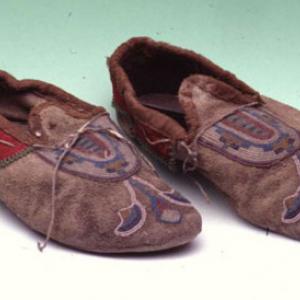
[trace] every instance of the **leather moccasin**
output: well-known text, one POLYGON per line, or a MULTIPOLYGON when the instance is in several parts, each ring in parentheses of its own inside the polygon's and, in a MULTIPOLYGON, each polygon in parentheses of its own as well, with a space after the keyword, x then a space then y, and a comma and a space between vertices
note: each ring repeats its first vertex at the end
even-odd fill
POLYGON ((26 80, 19 81, 4 72, 0 72, 0 171, 1 201, 26 224, 34 230, 47 236, 39 246, 42 251, 50 238, 64 244, 84 251, 113 253, 124 252, 141 252, 162 250, 182 245, 191 241, 201 231, 201 219, 199 214, 186 199, 161 180, 150 163, 142 156, 130 142, 123 137, 104 109, 84 102, 54 86, 40 81, 26 80))
POLYGON ((161 42, 156 42, 148 38, 133 38, 119 47, 108 61, 113 85, 114 101, 119 120, 126 132, 172 169, 177 168, 186 171, 196 170, 205 176, 230 198, 233 206, 239 215, 253 224, 297 239, 300 237, 300 112, 284 104, 261 95, 249 86, 201 55, 161 42))

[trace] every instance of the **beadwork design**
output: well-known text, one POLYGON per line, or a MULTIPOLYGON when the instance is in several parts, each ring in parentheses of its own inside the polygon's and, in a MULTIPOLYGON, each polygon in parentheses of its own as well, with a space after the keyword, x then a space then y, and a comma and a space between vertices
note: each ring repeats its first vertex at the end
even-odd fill
POLYGON ((128 191, 132 202, 130 206, 119 211, 121 222, 115 230, 115 234, 121 236, 128 236, 140 229, 144 224, 146 220, 147 214, 146 210, 144 206, 137 196, 137 193, 140 193, 150 202, 151 210, 158 222, 169 224, 180 224, 182 219, 182 214, 176 207, 176 205, 189 207, 191 206, 190 202, 175 191, 173 189, 168 191, 162 191, 150 183, 137 176, 133 176, 125 181, 124 184, 128 191))
MULTIPOLYGON (((130 205, 121 209, 117 212, 120 222, 113 232, 118 236, 125 237, 134 233, 144 226, 149 213, 153 214, 157 222, 169 224, 179 224, 182 220, 182 213, 177 206, 182 206, 191 207, 191 203, 173 189, 162 191, 154 185, 138 176, 137 173, 140 169, 142 161, 148 164, 150 168, 154 171, 153 166, 141 155, 137 155, 129 145, 123 138, 119 139, 117 135, 110 135, 111 130, 96 130, 99 129, 111 129, 117 132, 118 130, 113 124, 108 117, 101 116, 86 127, 94 129, 82 133, 75 144, 73 144, 64 158, 60 167, 60 171, 85 178, 102 182, 104 181, 113 182, 121 181, 128 192, 130 201, 130 205)), ((36 152, 45 161, 55 166, 64 152, 64 144, 56 150, 45 149, 36 152)))
MULTIPOLYGON (((298 222, 300 219, 300 184, 299 186, 294 194, 285 198, 283 202, 284 210, 282 216, 282 222, 285 223, 289 223, 287 224, 298 222)), ((300 181, 300 151, 298 151, 293 157, 297 171, 299 179, 300 181)))
MULTIPOLYGON (((65 157, 60 170, 70 174, 98 181, 122 181, 134 174, 140 169, 140 161, 129 145, 112 136, 106 131, 87 131, 78 140, 70 152, 65 157)), ((37 152, 39 156, 52 165, 56 165, 57 162, 64 150, 63 145, 56 150, 41 150, 37 152)), ((117 131, 117 129, 107 116, 101 116, 88 125, 91 128, 109 128, 117 131)))
POLYGON ((300 137, 298 132, 294 129, 286 125, 273 116, 259 109, 250 107, 246 107, 241 109, 218 122, 210 128, 199 138, 197 142, 202 145, 207 146, 225 155, 229 158, 245 164, 259 166, 268 166, 294 154, 300 147, 300 137))

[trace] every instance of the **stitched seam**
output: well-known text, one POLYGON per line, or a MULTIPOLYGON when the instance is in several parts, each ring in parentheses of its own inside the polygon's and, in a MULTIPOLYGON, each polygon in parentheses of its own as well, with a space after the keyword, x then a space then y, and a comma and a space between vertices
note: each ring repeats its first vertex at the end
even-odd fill
POLYGON ((168 136, 166 135, 161 131, 155 128, 141 120, 139 117, 134 116, 134 117, 129 114, 128 112, 121 108, 120 107, 119 105, 115 103, 114 105, 116 109, 122 113, 130 116, 130 117, 138 122, 144 126, 154 131, 158 134, 162 135, 163 137, 168 138, 168 136))
POLYGON ((0 162, 0 168, 4 168, 8 166, 10 164, 24 157, 28 154, 32 152, 33 150, 33 148, 31 147, 29 147, 24 150, 12 156, 1 161, 0 162))

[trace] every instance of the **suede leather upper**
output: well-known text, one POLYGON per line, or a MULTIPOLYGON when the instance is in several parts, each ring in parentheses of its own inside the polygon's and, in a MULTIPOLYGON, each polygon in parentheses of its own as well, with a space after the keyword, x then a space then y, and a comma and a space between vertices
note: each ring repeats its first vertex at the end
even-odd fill
POLYGON ((119 47, 108 60, 114 92, 114 101, 119 120, 130 136, 171 168, 186 171, 195 169, 210 180, 229 197, 233 206, 241 217, 258 226, 295 238, 300 240, 300 154, 299 150, 300 112, 281 103, 263 96, 238 79, 232 74, 222 69, 204 57, 193 52, 164 43, 154 41, 148 38, 133 38, 119 47))
POLYGON ((44 234, 50 230, 51 239, 78 249, 94 252, 130 252, 155 251, 175 247, 191 241, 201 231, 201 219, 199 214, 186 199, 170 187, 158 176, 153 167, 133 145, 123 137, 104 109, 90 105, 80 100, 52 85, 38 81, 19 81, 4 72, 0 72, 0 179, 1 193, 0 198, 9 209, 31 228, 44 234), (53 220, 53 228, 49 226, 53 220))

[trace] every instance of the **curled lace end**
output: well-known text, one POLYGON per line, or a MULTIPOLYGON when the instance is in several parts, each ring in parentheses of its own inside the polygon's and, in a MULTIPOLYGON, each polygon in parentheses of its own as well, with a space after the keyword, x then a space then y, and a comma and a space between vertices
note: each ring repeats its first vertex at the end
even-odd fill
POLYGON ((204 199, 209 205, 212 201, 210 197, 203 186, 199 181, 192 177, 189 177, 196 187, 197 187, 204 198, 204 199))
POLYGON ((197 169, 198 161, 198 152, 191 149, 191 146, 186 144, 186 142, 182 141, 178 144, 186 151, 186 157, 184 161, 183 162, 183 172, 186 173, 192 172, 196 170, 197 169))
POLYGON ((38 241, 40 242, 37 242, 37 246, 39 251, 42 252, 44 252, 42 251, 46 248, 47 244, 47 241, 42 242, 38 241))

